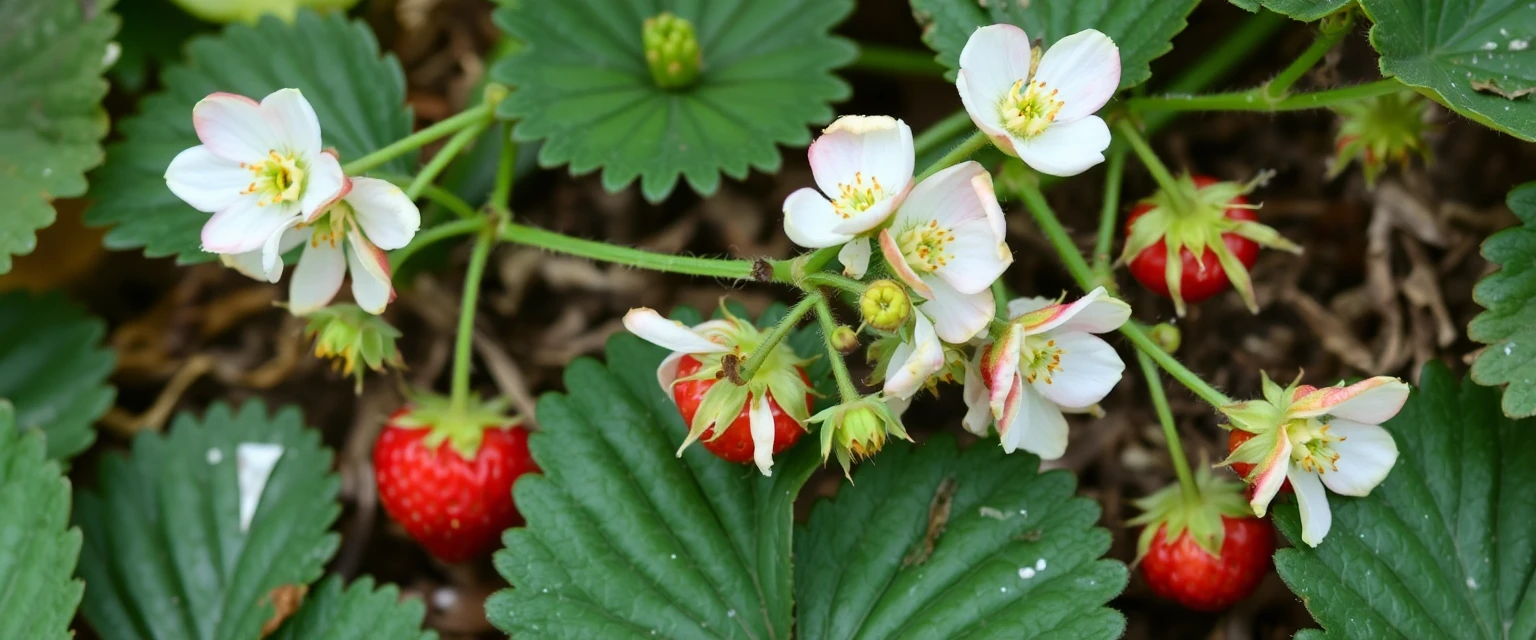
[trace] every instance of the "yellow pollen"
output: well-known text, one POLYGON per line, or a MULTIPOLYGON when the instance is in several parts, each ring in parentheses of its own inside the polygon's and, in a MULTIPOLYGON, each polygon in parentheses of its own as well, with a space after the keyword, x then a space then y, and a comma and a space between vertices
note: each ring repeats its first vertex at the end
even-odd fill
POLYGON ((240 163, 240 167, 251 172, 254 179, 241 194, 246 195, 259 194, 258 207, 281 202, 295 202, 299 200, 305 183, 305 169, 293 154, 281 154, 271 149, 267 158, 257 163, 240 163))
POLYGON ((902 232, 897 238, 898 247, 911 268, 919 274, 929 273, 947 265, 953 254, 946 249, 956 238, 952 230, 939 226, 938 222, 932 220, 925 224, 902 232))
POLYGON ((1015 135, 1027 139, 1039 135, 1051 125, 1065 103, 1057 97, 1058 89, 1048 89, 1043 82, 1036 80, 1027 83, 1023 80, 1019 80, 1012 87, 999 105, 1000 115, 1006 129, 1015 135))
POLYGON ((856 172, 853 183, 839 183, 839 194, 833 202, 834 211, 843 219, 847 219, 859 213, 866 211, 876 203, 884 199, 886 194, 884 189, 875 176, 869 176, 867 183, 861 172, 856 172))

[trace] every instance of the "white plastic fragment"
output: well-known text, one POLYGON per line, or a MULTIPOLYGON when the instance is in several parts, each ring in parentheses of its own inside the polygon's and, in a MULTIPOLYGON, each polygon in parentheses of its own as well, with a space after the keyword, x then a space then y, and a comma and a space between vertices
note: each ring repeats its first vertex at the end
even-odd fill
POLYGON ((222 451, 216 447, 209 449, 206 454, 206 460, 209 465, 216 465, 222 461, 223 457, 222 451))
POLYGON ((272 471, 285 450, 281 445, 270 443, 239 443, 236 448, 236 463, 237 483, 239 494, 239 522, 241 532, 246 532, 254 515, 272 471))
POLYGON ((1031 567, 1021 567, 1018 573, 1021 579, 1030 580, 1036 575, 1036 570, 1031 567))

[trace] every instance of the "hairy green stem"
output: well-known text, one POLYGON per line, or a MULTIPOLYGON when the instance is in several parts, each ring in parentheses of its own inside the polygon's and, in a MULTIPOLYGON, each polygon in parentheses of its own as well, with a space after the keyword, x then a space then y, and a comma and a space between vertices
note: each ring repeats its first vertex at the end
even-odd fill
POLYGON ((1314 42, 1283 70, 1259 89, 1267 102, 1275 102, 1285 97, 1293 85, 1321 60, 1348 32, 1353 23, 1354 15, 1353 10, 1346 10, 1341 18, 1327 18, 1322 21, 1322 28, 1314 42))
POLYGON ((1233 403, 1232 399, 1214 388, 1165 351, 1148 335, 1146 327, 1134 321, 1129 321, 1119 329, 1140 351, 1148 356, 1173 378, 1182 384, 1198 397, 1215 408, 1219 408, 1233 403))
POLYGON ((1127 148, 1124 144, 1111 145, 1107 162, 1099 224, 1092 257, 1094 281, 1113 290, 1113 278, 1111 272, 1112 259, 1110 255, 1115 231, 1118 227, 1118 217, 1122 184, 1127 148))
POLYGON ((487 127, 489 123, 477 121, 454 134, 420 171, 405 189, 405 193, 412 201, 418 198, 427 185, 432 184, 438 176, 465 147, 476 139, 487 127))
POLYGON ((945 69, 935 60, 931 51, 859 43, 859 55, 850 66, 854 69, 932 77, 942 77, 945 69))
POLYGON ((1328 107, 1393 93, 1405 89, 1404 85, 1393 77, 1373 82, 1329 90, 1291 95, 1277 101, 1268 101, 1263 97, 1261 89, 1236 92, 1201 95, 1171 95, 1135 98, 1129 101, 1130 108, 1137 111, 1152 110, 1192 111, 1217 110, 1276 112, 1328 107))
POLYGON ((417 233, 407 245, 390 253, 391 273, 395 273, 404 264, 419 251, 440 241, 450 238, 474 233, 484 228, 488 222, 483 218, 477 217, 452 221, 432 227, 417 233))
POLYGON ((1116 123, 1115 128, 1120 134, 1120 138, 1126 142, 1158 184, 1160 188, 1175 204, 1176 210, 1184 210, 1190 203, 1184 202, 1184 196, 1175 178, 1154 152, 1131 121, 1123 119, 1116 123))
POLYGON ((916 182, 920 182, 941 170, 960 163, 989 144, 990 142, 986 135, 980 131, 976 131, 967 139, 933 163, 916 178, 916 182))
POLYGON ((829 272, 816 272, 807 275, 798 282, 802 286, 823 286, 836 288, 859 296, 867 289, 867 285, 857 280, 829 272))
POLYGON ((935 123, 914 137, 914 150, 915 156, 922 156, 937 146, 972 128, 972 121, 968 113, 964 108, 935 123))
POLYGON ((450 407, 454 415, 462 415, 468 405, 469 393, 469 375, 474 321, 480 287, 489 255, 496 237, 489 228, 476 237, 465 278, 452 367, 450 407))
MULTIPOLYGON (((1227 34, 1222 41, 1202 55, 1197 63, 1184 70, 1160 90, 1169 94, 1190 94, 1198 92, 1230 75, 1234 69, 1277 33, 1292 22, 1288 17, 1261 8, 1258 13, 1245 19, 1238 27, 1227 34)), ((1142 120, 1148 137, 1159 131, 1179 115, 1177 111, 1156 111, 1145 115, 1142 120)))
MULTIPOLYGON (((754 270, 758 263, 747 260, 703 258, 679 256, 573 237, 542 229, 508 222, 502 227, 501 238, 508 242, 541 248, 549 251, 656 271, 708 277, 716 277, 743 280, 755 279, 754 270)), ((772 271, 772 278, 778 279, 778 261, 764 261, 772 271)))
POLYGON ((1183 495, 1187 504, 1198 504, 1200 496, 1199 489, 1188 463, 1157 367, 1145 352, 1137 351, 1137 358, 1144 377, 1153 406, 1163 431, 1170 457, 1183 495))
POLYGON ((477 123, 488 121, 493 116, 495 105, 488 102, 478 105, 421 130, 380 149, 344 164, 343 171, 348 175, 358 175, 377 167, 403 154, 417 149, 433 141, 477 123))
POLYGON ((811 289, 807 291, 807 300, 812 300, 816 308, 822 336, 831 368, 839 390, 840 398, 843 403, 849 403, 858 400, 861 396, 853 382, 841 353, 836 348, 831 340, 837 324, 826 298, 818 291, 811 289))
POLYGON ((755 348, 738 370, 739 379, 732 381, 741 384, 749 383, 763 363, 789 333, 815 305, 814 297, 807 296, 794 305, 755 348))

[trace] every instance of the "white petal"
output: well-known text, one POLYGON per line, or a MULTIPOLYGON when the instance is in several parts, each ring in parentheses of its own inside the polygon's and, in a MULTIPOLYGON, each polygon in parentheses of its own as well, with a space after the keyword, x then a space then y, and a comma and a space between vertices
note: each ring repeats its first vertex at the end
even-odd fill
POLYGON ((1011 425, 1002 436, 1004 450, 1010 453, 1019 448, 1035 454, 1044 460, 1057 460, 1064 454, 1068 441, 1068 425, 1060 409, 1029 386, 1025 384, 1022 388, 1021 407, 1011 425))
POLYGON ((1062 177, 1075 176, 1104 161, 1103 151, 1110 145, 1111 135, 1105 122, 1097 116, 1088 116, 1075 121, 1054 123, 1038 135, 1028 139, 1014 139, 1018 157, 1032 168, 1042 173, 1062 177))
POLYGON ((931 299, 934 294, 930 287, 906 260, 891 230, 887 228, 880 231, 878 239, 882 253, 888 265, 899 279, 913 289, 917 294, 925 299, 931 299))
POLYGON ((220 254, 219 257, 222 264, 237 271, 242 274, 259 281, 276 282, 281 276, 280 269, 275 275, 265 270, 262 257, 263 252, 260 248, 252 251, 236 254, 220 254))
POLYGON ((884 402, 894 416, 899 418, 905 414, 911 403, 910 400, 905 400, 897 398, 883 398, 884 402))
POLYGON ((946 228, 952 228, 970 220, 987 220, 989 212, 979 201, 971 179, 986 174, 985 168, 975 161, 966 161, 941 170, 916 185, 897 211, 893 222, 894 234, 934 221, 946 228))
POLYGON ((730 347, 708 340, 678 322, 665 318, 650 308, 640 307, 628 311, 623 320, 624 326, 632 333, 645 340, 674 352, 689 353, 722 353, 730 351, 730 347))
POLYGON ((1052 332, 1074 332, 1105 333, 1119 328, 1130 317, 1130 307, 1123 301, 1110 297, 1103 287, 1098 287, 1072 303, 1052 307, 1050 313, 1042 312, 1038 318, 1031 317, 1025 327, 1026 335, 1037 335, 1052 332))
POLYGON ((1032 61, 1032 44, 1027 34, 1019 27, 1009 24, 996 24, 978 28, 968 39, 959 57, 960 71, 966 75, 967 88, 974 96, 981 99, 978 106, 996 111, 999 103, 1017 81, 1028 79, 1032 61))
POLYGON ((384 253, 361 237, 360 233, 355 230, 348 234, 349 251, 347 251, 348 264, 352 280, 352 291, 355 302, 364 310, 374 314, 382 313, 387 305, 395 297, 392 285, 388 261, 384 253))
POLYGON ((182 151, 172 161, 164 174, 168 188, 178 197, 194 208, 212 214, 231 205, 249 185, 253 177, 251 172, 240 167, 239 163, 219 157, 202 144, 182 151))
POLYGON ((261 252, 262 258, 262 268, 269 281, 275 283, 281 276, 283 264, 282 256, 288 248, 292 248, 295 244, 290 243, 285 247, 285 241, 295 235, 311 235, 295 231, 295 227, 299 224, 299 218, 295 217, 285 222, 280 231, 272 234, 263 245, 261 252))
POLYGON ((759 395, 751 402, 749 414, 749 423, 750 433, 753 443, 753 458, 756 465, 764 476, 771 476, 771 468, 773 463, 772 450, 774 445, 775 427, 767 392, 759 395))
POLYGON ((345 201, 353 207, 357 221, 370 242, 381 249, 388 250, 398 249, 408 244, 420 227, 420 214, 416 205, 398 187, 387 181, 364 177, 351 179, 352 188, 344 197, 345 201))
POLYGON ((312 221, 337 200, 348 194, 352 185, 343 172, 337 159, 332 153, 318 153, 313 157, 305 178, 306 182, 301 199, 302 212, 306 221, 312 221))
POLYGON ((1332 491, 1341 495, 1360 497, 1366 496, 1385 479, 1395 464, 1399 454, 1398 448, 1390 433, 1380 426, 1360 423, 1336 417, 1329 425, 1329 434, 1344 438, 1331 445, 1339 457, 1335 464, 1338 469, 1330 469, 1321 475, 1322 482, 1332 491))
POLYGON ((238 254, 261 248, 273 234, 282 231, 288 223, 299 217, 299 208, 288 203, 280 203, 261 206, 256 196, 243 196, 228 207, 218 212, 207 221, 200 232, 203 251, 224 254, 238 254))
POLYGON ((916 324, 912 342, 901 344, 893 354, 883 390, 885 395, 906 400, 912 397, 930 377, 942 369, 945 361, 942 347, 931 322, 920 312, 915 319, 916 324))
POLYGON ((289 308, 293 314, 302 316, 324 307, 329 304, 341 287, 346 271, 346 261, 342 247, 328 242, 319 242, 308 245, 301 256, 290 281, 289 308))
POLYGON ((1017 157, 1017 152, 1013 143, 1013 139, 1004 126, 999 103, 1000 98, 994 98, 981 94, 975 87, 976 83, 970 81, 965 69, 957 72, 956 85, 964 107, 974 124, 1005 154, 1017 157))
POLYGON ((910 190, 911 184, 909 179, 899 192, 874 203, 866 210, 855 214, 846 219, 836 216, 836 222, 833 226, 832 232, 842 234, 860 234, 878 227, 887 220, 910 190))
POLYGON ((1053 402, 1063 407, 1078 408, 1090 406, 1101 401, 1120 379, 1124 370, 1124 364, 1115 350, 1102 339, 1087 333, 1065 332, 1048 337, 1060 351, 1060 370, 1052 374, 1038 374, 1032 382, 1034 388, 1053 402))
POLYGON ((281 148, 305 158, 311 158, 321 152, 321 131, 318 119, 312 107, 298 89, 289 88, 275 91, 264 98, 260 104, 261 110, 273 132, 274 138, 283 145, 281 148))
POLYGON ((1096 112, 1105 105, 1118 88, 1121 72, 1121 62, 1118 48, 1108 36, 1096 30, 1090 29, 1061 38, 1043 55, 1034 79, 1043 83, 1047 89, 1059 91, 1056 97, 1064 103, 1056 117, 1058 123, 1074 121, 1096 112))
POLYGON ((681 359, 689 354, 678 352, 670 352, 662 361, 658 367, 657 372, 658 384, 669 400, 675 402, 673 391, 673 386, 678 376, 678 371, 681 359))
POLYGON ((852 239, 841 248, 838 255, 838 259, 844 266, 844 275, 856 279, 862 279, 867 271, 872 251, 868 238, 861 237, 852 239))
POLYGON ((886 116, 860 116, 850 115, 839 118, 825 129, 823 135, 813 142, 808 150, 809 161, 817 184, 830 199, 840 195, 842 185, 856 184, 856 174, 861 174, 865 185, 878 183, 886 193, 892 195, 905 189, 912 179, 915 159, 911 129, 902 121, 886 116))
POLYGON ((966 363, 963 397, 967 405, 967 411, 962 421, 962 426, 968 431, 980 437, 986 437, 992 418, 989 398, 990 394, 984 382, 978 365, 974 359, 966 363))
POLYGON ((989 391, 988 400, 990 412, 1000 426, 1010 424, 1016 415, 1019 400, 1015 388, 1023 385, 1020 373, 1020 350, 1024 336, 1017 325, 1010 325, 999 339, 992 344, 978 349, 976 361, 978 368, 989 391))
POLYGON ((1265 459, 1257 463, 1250 500, 1250 506, 1258 517, 1263 517, 1267 511, 1269 504, 1283 485, 1291 469, 1290 460, 1293 446, 1283 426, 1279 430, 1276 442, 1276 446, 1266 455, 1265 459))
POLYGON ((1381 424, 1396 415, 1406 401, 1410 388, 1404 381, 1387 376, 1378 376, 1344 387, 1331 387, 1316 390, 1297 399, 1287 413, 1293 417, 1311 417, 1327 414, 1364 424, 1381 424))
POLYGON ((938 337, 952 344, 962 344, 987 328, 995 312, 995 301, 990 291, 985 290, 972 294, 961 294, 942 279, 926 275, 923 280, 934 294, 930 300, 919 305, 918 310, 932 318, 938 337))
POLYGON ((1331 510, 1323 484, 1316 473, 1303 470, 1292 466, 1287 475, 1296 494, 1302 529, 1302 540, 1310 546, 1315 547, 1324 539, 1331 528, 1331 510))
POLYGON ((1007 311, 1010 318, 1016 318, 1027 313, 1051 306, 1057 302, 1053 299, 1042 297, 1021 297, 1009 301, 1007 305, 1007 311))
POLYGON ((897 213, 890 231, 893 237, 910 229, 933 223, 954 233, 956 239, 944 248, 949 263, 935 271, 958 290, 967 293, 975 293, 990 286, 1012 261, 1012 254, 1004 242, 1003 234, 1005 223, 988 175, 978 162, 968 161, 940 171, 913 188, 897 213))
POLYGON ((255 162, 267 158, 270 152, 278 150, 281 146, 257 102, 247 97, 228 93, 214 93, 199 101, 193 108, 193 124, 199 139, 214 154, 227 160, 237 162, 255 162))
POLYGON ((835 212, 830 201, 814 189, 808 187, 797 190, 787 198, 784 204, 784 224, 786 235, 798 246, 809 248, 825 248, 844 243, 851 239, 853 235, 834 232, 832 228, 842 220, 835 212))

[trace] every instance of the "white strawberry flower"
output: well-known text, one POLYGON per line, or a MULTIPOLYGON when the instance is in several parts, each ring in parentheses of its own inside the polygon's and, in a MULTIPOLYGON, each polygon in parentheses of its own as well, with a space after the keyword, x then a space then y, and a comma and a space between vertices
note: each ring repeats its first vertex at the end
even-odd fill
POLYGON ((170 191, 196 209, 213 214, 201 231, 202 249, 217 254, 239 254, 265 248, 265 271, 278 259, 280 241, 274 238, 295 221, 311 218, 344 194, 347 181, 335 154, 322 150, 320 124, 311 106, 297 89, 280 89, 258 102, 244 96, 215 92, 197 103, 193 110, 193 125, 202 144, 183 151, 174 158, 164 174, 170 191))
POLYGON ((1012 254, 1005 242, 1005 224, 990 176, 977 162, 969 161, 944 169, 915 186, 897 211, 889 227, 879 233, 881 252, 898 277, 926 300, 916 308, 931 319, 938 337, 951 344, 962 344, 986 328, 995 313, 995 303, 989 288, 1013 260, 1012 254))
POLYGON ((1226 463, 1242 462, 1255 465, 1247 479, 1253 485, 1252 508, 1261 518, 1279 490, 1288 479, 1297 497, 1303 541, 1315 548, 1331 529, 1331 511, 1325 488, 1343 496, 1365 497, 1388 476, 1398 457, 1398 448, 1391 434, 1379 425, 1396 415, 1407 400, 1411 388, 1395 377, 1378 376, 1347 386, 1320 388, 1294 384, 1284 389, 1265 378, 1265 399, 1239 403, 1222 408, 1234 428, 1256 434, 1234 450, 1226 463))
POLYGON ((1058 176, 1074 176, 1103 161, 1111 136, 1106 123, 1095 114, 1113 96, 1120 82, 1121 65, 1118 47, 1106 34, 1090 29, 1059 39, 1036 63, 1028 34, 1011 24, 997 24, 976 29, 962 50, 956 84, 963 103, 976 126, 990 138, 999 149, 1022 160, 1038 172, 1058 176))
POLYGON ((291 278, 289 308, 296 315, 304 315, 324 307, 335 297, 347 272, 351 272, 353 296, 359 307, 373 314, 380 314, 394 297, 389 261, 383 251, 402 248, 413 238, 420 225, 420 214, 414 203, 396 186, 386 181, 367 177, 352 178, 340 200, 308 219, 294 218, 267 243, 276 248, 272 253, 259 249, 240 254, 220 256, 226 264, 253 278, 276 282, 282 274, 281 254, 301 244, 306 245, 291 278), (267 255, 278 256, 274 261, 267 262, 267 255))
POLYGON ((1114 349, 1095 334, 1117 330, 1130 316, 1130 307, 1099 287, 1072 304, 1055 304, 1040 298, 1017 299, 1009 303, 1011 322, 998 340, 980 349, 967 371, 965 396, 970 408, 962 424, 969 430, 984 435, 989 417, 995 421, 1003 448, 1009 453, 1022 448, 1050 461, 1064 455, 1069 429, 1062 412, 1085 412, 1099 402, 1121 378, 1125 366, 1114 349))
POLYGON ((892 353, 883 385, 883 393, 886 398, 901 402, 902 410, 915 393, 924 387, 929 378, 943 370, 945 363, 944 347, 935 332, 932 322, 922 313, 916 313, 914 319, 914 331, 911 339, 900 343, 892 353))
POLYGON ((785 232, 796 245, 808 248, 821 248, 844 245, 838 256, 849 276, 859 278, 864 275, 871 252, 868 239, 860 236, 882 225, 897 208, 912 188, 915 157, 911 131, 903 121, 885 116, 843 116, 834 121, 810 146, 808 153, 813 175, 819 189, 803 188, 792 193, 784 202, 785 232))

